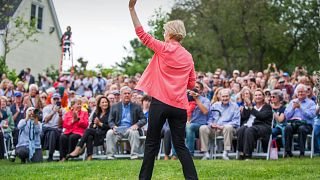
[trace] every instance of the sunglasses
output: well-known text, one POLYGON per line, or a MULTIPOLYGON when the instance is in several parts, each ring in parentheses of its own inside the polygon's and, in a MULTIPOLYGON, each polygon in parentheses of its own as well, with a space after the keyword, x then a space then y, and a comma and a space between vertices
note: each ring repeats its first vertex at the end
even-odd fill
POLYGON ((269 96, 272 98, 276 98, 276 96, 269 96))

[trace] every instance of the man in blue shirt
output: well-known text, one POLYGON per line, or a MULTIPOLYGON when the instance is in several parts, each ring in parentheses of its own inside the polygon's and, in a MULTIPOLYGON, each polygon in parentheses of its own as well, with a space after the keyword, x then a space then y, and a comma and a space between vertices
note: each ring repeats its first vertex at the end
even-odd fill
POLYGON ((114 104, 111 108, 108 123, 111 129, 108 131, 106 136, 107 140, 107 159, 111 160, 114 159, 114 154, 116 150, 115 148, 117 141, 123 138, 128 138, 131 148, 131 159, 137 159, 138 157, 140 141, 139 142, 139 137, 142 132, 141 129, 146 123, 146 119, 144 115, 143 111, 140 105, 136 104, 131 101, 132 94, 132 90, 127 86, 123 86, 120 91, 121 102, 114 104))
POLYGON ((285 115, 288 122, 285 129, 285 137, 286 141, 285 144, 286 156, 292 157, 293 155, 291 151, 293 134, 298 133, 299 144, 300 152, 300 156, 304 156, 306 137, 307 139, 307 134, 312 132, 313 121, 316 116, 316 105, 311 99, 307 98, 306 92, 308 88, 303 84, 299 84, 295 90, 296 99, 291 100, 288 106, 285 111, 285 115))
POLYGON ((11 154, 10 159, 13 160, 15 159, 15 154, 16 156, 15 149, 15 148, 18 142, 19 133, 18 124, 20 120, 24 118, 24 114, 26 113, 27 106, 22 104, 22 99, 23 94, 19 91, 16 91, 14 94, 14 104, 11 105, 10 109, 12 113, 12 117, 14 121, 15 125, 15 127, 12 133, 13 137, 13 148, 14 148, 11 154))
POLYGON ((224 135, 224 145, 223 160, 229 160, 228 153, 231 150, 233 137, 237 129, 240 125, 240 109, 236 103, 230 101, 231 89, 222 89, 219 93, 220 100, 212 105, 211 110, 212 112, 207 125, 202 125, 200 128, 201 150, 204 154, 203 159, 208 159, 209 157, 208 149, 209 141, 210 137, 214 139, 214 134, 217 133, 217 135, 224 135))
POLYGON ((189 92, 190 94, 193 98, 195 100, 196 106, 192 113, 191 117, 190 122, 187 122, 186 129, 186 145, 192 155, 194 152, 195 137, 199 137, 199 130, 200 126, 206 124, 208 119, 208 114, 210 107, 210 101, 206 98, 201 95, 203 91, 204 87, 202 83, 200 82, 196 82, 195 87, 196 90, 197 88, 198 93, 192 92, 194 91, 189 92))

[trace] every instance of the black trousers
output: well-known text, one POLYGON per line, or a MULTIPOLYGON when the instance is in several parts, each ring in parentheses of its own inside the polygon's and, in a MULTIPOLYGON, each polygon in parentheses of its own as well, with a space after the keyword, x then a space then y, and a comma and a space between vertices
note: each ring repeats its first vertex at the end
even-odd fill
POLYGON ((4 140, 4 136, 2 132, 1 131, 0 129, 0 159, 4 159, 5 147, 4 142, 5 144, 4 140))
POLYGON ((19 131, 20 130, 16 127, 15 127, 12 133, 13 137, 13 148, 15 148, 18 143, 19 131))
POLYGON ((246 156, 251 157, 256 144, 256 142, 261 136, 262 140, 262 143, 264 152, 266 152, 267 148, 267 146, 271 132, 271 130, 270 126, 258 125, 254 125, 250 127, 244 126, 240 127, 237 132, 237 148, 239 152, 243 152, 246 156))
POLYGON ((49 158, 52 158, 55 150, 59 150, 59 144, 61 133, 61 131, 57 129, 52 128, 48 128, 44 127, 43 129, 44 133, 42 139, 43 137, 43 148, 47 150, 49 150, 49 158))
POLYGON ((71 134, 65 135, 67 134, 62 134, 60 137, 60 159, 65 158, 67 154, 71 153, 75 148, 78 142, 78 141, 81 137, 80 135, 76 134, 71 134))
POLYGON ((298 139, 300 151, 300 154, 304 154, 305 150, 305 146, 307 135, 308 133, 309 135, 312 131, 312 126, 307 124, 298 126, 293 126, 289 124, 287 124, 287 126, 285 128, 285 148, 286 152, 291 152, 292 143, 293 135, 293 134, 298 133, 298 139))
POLYGON ((86 129, 83 136, 82 137, 79 142, 78 145, 79 146, 82 148, 84 147, 84 144, 86 144, 87 150, 87 155, 91 155, 93 154, 94 140, 96 136, 97 138, 98 134, 95 132, 98 132, 94 129, 91 128, 87 129, 86 129))
MULTIPOLYGON (((29 149, 26 147, 19 147, 16 149, 16 153, 19 158, 20 158, 22 163, 25 163, 29 158, 29 149)), ((42 150, 40 149, 36 149, 34 154, 31 160, 31 162, 42 162, 43 160, 42 150)))
POLYGON ((148 127, 145 145, 144 157, 142 165, 139 176, 139 179, 151 179, 154 165, 155 158, 159 151, 161 136, 161 131, 164 124, 167 118, 170 127, 172 138, 173 144, 176 149, 177 155, 181 163, 185 179, 198 179, 196 170, 191 156, 188 149, 185 145, 185 130, 187 117, 186 110, 181 109, 170 106, 152 97, 149 113, 149 118, 148 127))

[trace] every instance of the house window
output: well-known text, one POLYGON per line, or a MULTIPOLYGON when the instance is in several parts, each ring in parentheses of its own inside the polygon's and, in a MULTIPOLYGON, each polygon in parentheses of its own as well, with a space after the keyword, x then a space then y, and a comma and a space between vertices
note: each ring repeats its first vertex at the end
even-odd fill
POLYGON ((31 25, 37 26, 35 27, 38 27, 36 28, 41 30, 43 27, 43 7, 40 6, 35 4, 32 4, 31 7, 31 14, 30 18, 31 22, 30 21, 31 25))

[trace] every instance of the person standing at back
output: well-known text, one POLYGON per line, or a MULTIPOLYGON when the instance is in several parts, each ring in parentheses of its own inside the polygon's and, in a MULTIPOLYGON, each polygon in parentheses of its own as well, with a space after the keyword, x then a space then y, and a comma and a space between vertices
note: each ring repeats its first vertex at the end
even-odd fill
POLYGON ((130 0, 129 5, 129 9, 136 33, 142 43, 155 52, 153 57, 140 79, 135 89, 143 91, 152 97, 149 113, 149 122, 145 147, 144 158, 140 172, 139 179, 151 179, 153 170, 155 157, 158 153, 160 144, 161 134, 161 130, 167 118, 171 130, 172 138, 179 159, 181 163, 185 179, 198 179, 196 170, 192 159, 188 149, 185 144, 185 131, 187 118, 187 114, 186 110, 188 106, 188 102, 186 93, 188 89, 192 89, 195 85, 196 78, 192 56, 179 42, 187 35, 182 21, 178 20, 167 22, 164 26, 164 36, 165 42, 157 40, 149 34, 145 32, 137 16, 135 9, 136 0, 130 0))

